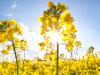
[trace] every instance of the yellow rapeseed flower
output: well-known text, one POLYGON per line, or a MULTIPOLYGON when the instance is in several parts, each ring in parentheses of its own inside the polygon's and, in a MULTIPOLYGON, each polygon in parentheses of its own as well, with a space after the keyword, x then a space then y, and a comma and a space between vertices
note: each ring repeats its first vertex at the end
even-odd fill
POLYGON ((51 8, 55 7, 54 6, 53 2, 51 1, 48 2, 48 7, 51 8))

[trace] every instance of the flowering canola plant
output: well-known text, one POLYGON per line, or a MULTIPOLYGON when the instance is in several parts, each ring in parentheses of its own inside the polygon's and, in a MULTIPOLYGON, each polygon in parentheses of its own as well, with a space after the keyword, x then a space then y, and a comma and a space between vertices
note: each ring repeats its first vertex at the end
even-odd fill
POLYGON ((5 45, 6 43, 11 43, 9 42, 13 43, 9 45, 6 45, 7 46, 2 49, 4 50, 1 50, 1 53, 5 55, 10 54, 10 51, 13 50, 15 55, 17 70, 17 75, 19 75, 19 67, 18 62, 17 51, 15 50, 23 50, 23 51, 27 49, 27 42, 25 40, 21 40, 14 35, 18 35, 16 36, 20 35, 21 37, 22 33, 22 29, 20 25, 18 24, 17 23, 15 20, 6 21, 4 20, 0 22, 0 41, 1 45, 5 45))
MULTIPOLYGON (((76 42, 77 42, 76 39, 77 39, 76 34, 77 30, 73 22, 74 20, 69 11, 68 12, 68 7, 64 4, 59 3, 56 5, 54 5, 50 0, 48 3, 48 8, 47 10, 42 13, 44 14, 40 17, 40 21, 42 24, 40 28, 40 32, 44 39, 44 41, 40 43, 39 44, 39 45, 42 51, 43 50, 49 47, 46 46, 50 45, 51 41, 52 43, 52 38, 58 39, 54 37, 61 37, 56 41, 56 42, 60 41, 66 44, 66 48, 69 52, 73 52, 72 51, 74 47, 76 42), (50 35, 53 35, 54 34, 53 38, 52 36, 51 38, 50 35), (57 34, 58 34, 58 36, 56 35, 57 34), (53 33, 56 33, 56 34, 55 34, 53 33)), ((80 43, 77 43, 77 47, 78 45, 80 43)))

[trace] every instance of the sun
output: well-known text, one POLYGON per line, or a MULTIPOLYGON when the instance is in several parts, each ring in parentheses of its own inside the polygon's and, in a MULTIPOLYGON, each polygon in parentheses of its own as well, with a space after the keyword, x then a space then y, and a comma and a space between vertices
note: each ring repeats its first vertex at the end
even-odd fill
POLYGON ((47 35, 49 35, 51 42, 55 44, 55 43, 60 42, 60 37, 59 33, 55 32, 47 32, 47 35))

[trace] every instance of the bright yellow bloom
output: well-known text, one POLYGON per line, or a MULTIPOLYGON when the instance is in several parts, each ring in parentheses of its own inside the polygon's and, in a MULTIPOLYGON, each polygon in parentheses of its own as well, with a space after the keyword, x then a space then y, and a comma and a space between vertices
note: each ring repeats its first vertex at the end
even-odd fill
POLYGON ((40 46, 41 50, 44 50, 46 44, 44 43, 46 42, 42 42, 38 44, 40 46))
POLYGON ((61 20, 64 22, 66 22, 70 24, 73 22, 73 17, 71 17, 71 14, 67 11, 65 11, 61 17, 61 20))
POLYGON ((53 2, 49 1, 48 3, 48 7, 51 8, 55 7, 54 6, 53 2))
POLYGON ((17 24, 15 20, 10 20, 9 23, 11 25, 16 25, 17 24))
POLYGON ((81 42, 80 41, 76 41, 75 43, 75 47, 76 45, 79 49, 81 46, 81 42))
POLYGON ((70 52, 73 50, 74 46, 74 42, 72 41, 68 41, 68 43, 66 45, 67 50, 70 52))
POLYGON ((9 51, 7 50, 2 50, 1 53, 5 55, 9 54, 9 51))

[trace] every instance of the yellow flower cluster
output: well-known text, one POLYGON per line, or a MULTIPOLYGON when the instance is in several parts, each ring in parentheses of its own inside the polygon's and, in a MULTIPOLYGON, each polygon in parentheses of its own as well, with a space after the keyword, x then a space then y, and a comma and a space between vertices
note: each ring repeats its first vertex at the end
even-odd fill
MULTIPOLYGON (((100 58, 96 57, 94 53, 93 54, 94 48, 95 47, 90 47, 87 52, 86 56, 85 56, 80 59, 79 60, 73 57, 73 59, 67 59, 64 54, 60 54, 60 58, 59 55, 58 50, 55 50, 59 47, 58 43, 59 40, 56 41, 57 45, 56 49, 55 46, 52 42, 52 38, 56 38, 53 36, 51 39, 51 35, 54 33, 57 33, 59 35, 61 42, 65 44, 67 50, 72 53, 74 47, 76 46, 78 51, 78 48, 81 48, 81 42, 77 40, 76 34, 77 30, 73 22, 74 20, 69 11, 68 12, 68 7, 67 7, 63 4, 59 3, 56 5, 52 4, 54 3, 50 1, 48 3, 48 8, 47 10, 43 12, 43 14, 40 19, 40 20, 42 24, 40 28, 40 32, 43 37, 44 40, 38 44, 40 46, 41 50, 46 50, 46 52, 43 59, 39 58, 39 57, 35 59, 31 60, 29 59, 25 59, 25 50, 29 49, 28 48, 27 41, 20 39, 19 40, 16 36, 15 38, 15 34, 22 35, 22 29, 20 25, 15 21, 14 20, 6 21, 0 21, 0 46, 3 45, 3 50, 2 48, 1 53, 4 55, 2 56, 9 54, 11 50, 13 50, 15 55, 15 59, 14 60, 10 62, 6 60, 2 62, 0 60, 0 75, 56 75, 57 69, 59 69, 58 71, 59 75, 100 75, 100 58), (19 49, 20 50, 24 51, 24 58, 20 57, 21 56, 17 54, 19 49), (4 46, 6 42, 7 42, 6 46, 4 46), (13 44, 8 44, 11 42, 13 44), (58 67, 57 65, 58 63, 58 67)), ((76 53, 77 55, 77 50, 76 53)))
MULTIPOLYGON (((59 75, 100 75, 100 65, 99 61, 100 63, 100 58, 97 58, 91 57, 89 58, 85 58, 78 60, 74 61, 76 60, 71 60, 71 61, 67 59, 60 59, 59 62, 59 75)), ((44 59, 38 60, 40 59, 30 60, 25 60, 25 62, 24 69, 23 68, 23 64, 21 59, 19 62, 19 66, 20 64, 19 69, 19 75, 48 75, 46 74, 51 75, 56 75, 56 63, 53 62, 57 59, 52 57, 56 56, 55 55, 54 53, 50 53, 45 55, 44 59), (46 60, 47 59, 49 60, 46 60)), ((0 63, 0 75, 16 75, 16 69, 15 65, 16 65, 14 61, 10 62, 6 61, 2 63, 0 63)))
POLYGON ((11 20, 9 21, 1 21, 0 24, 0 43, 3 43, 7 41, 13 40, 15 38, 14 35, 16 32, 19 36, 20 35, 22 34, 22 30, 20 26, 15 22, 17 21, 11 20))
MULTIPOLYGON (((22 35, 22 29, 20 25, 18 24, 17 23, 15 20, 5 21, 6 20, 0 22, 0 44, 1 42, 3 46, 5 43, 5 42, 9 42, 13 41, 15 45, 15 48, 19 50, 21 49, 22 50, 27 50, 28 46, 27 47, 27 42, 25 40, 21 40, 16 37, 15 38, 15 34, 20 35, 22 35)), ((1 53, 5 55, 8 54, 9 54, 10 51, 13 50, 13 46, 12 45, 8 45, 7 44, 6 49, 2 50, 1 53)))
MULTIPOLYGON (((74 20, 69 11, 68 12, 68 7, 63 4, 59 3, 56 5, 52 4, 54 3, 50 1, 48 3, 48 7, 49 7, 46 11, 45 10, 43 14, 40 18, 40 20, 42 24, 40 28, 40 32, 44 39, 45 40, 46 40, 45 38, 49 37, 48 33, 51 33, 52 35, 52 31, 53 32, 57 33, 62 41, 62 42, 66 43, 66 48, 69 52, 73 52, 72 51, 74 47, 75 46, 78 46, 79 48, 79 43, 80 45, 81 47, 81 44, 79 42, 77 45, 75 45, 77 43, 76 38, 77 40, 76 34, 77 30, 73 22, 74 20)), ((41 49, 44 50, 46 45, 47 45, 47 43, 43 43, 42 41, 41 45, 38 46, 41 46, 41 49)), ((52 38, 54 38, 53 36, 52 38)), ((50 37, 49 39, 51 39, 50 37)))

